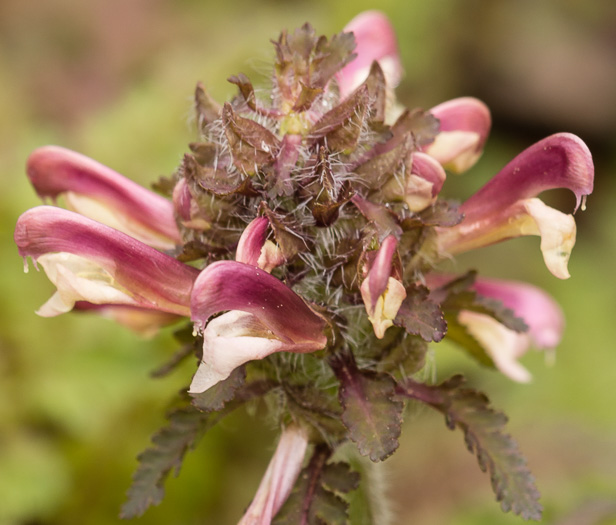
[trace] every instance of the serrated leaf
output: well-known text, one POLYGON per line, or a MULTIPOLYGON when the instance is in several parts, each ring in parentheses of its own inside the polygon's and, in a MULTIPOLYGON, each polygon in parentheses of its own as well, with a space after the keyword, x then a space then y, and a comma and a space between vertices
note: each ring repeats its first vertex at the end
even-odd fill
POLYGON ((302 471, 290 496, 273 520, 273 525, 346 525, 348 521, 348 503, 339 495, 355 489, 359 480, 358 474, 350 470, 348 464, 340 463, 327 464, 331 451, 324 445, 317 445, 309 463, 302 471))
POLYGON ((424 340, 419 337, 403 333, 398 343, 393 345, 383 355, 378 363, 378 371, 394 374, 397 378, 396 372, 404 373, 404 377, 412 375, 416 373, 424 367, 425 363, 425 357, 428 350, 428 345, 424 340))
POLYGON ((407 108, 400 116, 392 127, 393 134, 397 137, 403 137, 406 133, 411 132, 418 146, 425 146, 431 143, 439 132, 440 124, 439 120, 431 114, 420 109, 408 110, 407 108))
POLYGON ((381 188, 405 160, 412 148, 412 139, 409 133, 406 140, 404 140, 391 149, 385 150, 378 149, 378 154, 357 167, 354 171, 360 176, 369 189, 375 190, 381 188))
POLYGON ((158 193, 166 197, 170 198, 172 195, 177 181, 176 177, 170 177, 160 176, 158 180, 151 184, 152 189, 158 193))
POLYGON ((184 456, 188 449, 193 447, 204 432, 216 422, 217 418, 206 415, 190 407, 185 407, 172 412, 168 417, 169 423, 152 437, 153 448, 149 448, 138 456, 139 466, 133 477, 133 482, 127 493, 127 500, 121 509, 120 517, 124 519, 141 516, 151 505, 157 505, 162 501, 164 494, 164 482, 171 470, 175 469, 176 475, 179 471, 184 456))
POLYGON ((424 225, 429 226, 451 227, 458 224, 464 219, 464 215, 459 210, 459 205, 460 204, 440 199, 435 204, 422 211, 417 217, 424 225))
POLYGON ((442 312, 438 304, 429 299, 429 290, 423 286, 417 285, 413 285, 407 288, 407 297, 403 302, 394 321, 395 325, 404 327, 409 334, 418 335, 428 342, 434 341, 435 342, 442 340, 447 330, 447 325, 442 312))
POLYGON ((313 87, 305 85, 304 83, 300 81, 301 91, 297 98, 293 107, 293 111, 300 112, 308 110, 312 105, 317 98, 323 93, 323 88, 319 87, 313 87))
POLYGON ((493 490, 504 512, 510 511, 526 519, 541 520, 542 507, 538 500, 540 495, 535 485, 535 481, 515 441, 503 430, 508 420, 504 414, 493 409, 488 399, 484 394, 466 387, 462 376, 455 376, 439 385, 430 386, 407 379, 399 388, 400 394, 426 403, 444 414, 449 428, 459 428, 463 431, 466 445, 470 452, 475 454, 481 469, 489 472, 493 490))
POLYGON ((310 132, 310 138, 313 142, 324 140, 328 148, 332 151, 341 151, 347 153, 353 150, 357 144, 364 120, 366 116, 368 105, 367 87, 363 86, 342 102, 326 113, 314 124, 310 132))
POLYGON ((191 404, 200 411, 205 412, 220 411, 225 405, 225 404, 233 399, 238 389, 244 385, 246 377, 245 367, 241 366, 233 370, 229 377, 211 387, 203 392, 195 394, 190 394, 192 399, 191 404))
POLYGON ((322 476, 322 483, 331 491, 345 494, 358 488, 360 479, 360 476, 358 472, 352 471, 350 465, 344 462, 337 462, 333 463, 330 463, 325 466, 322 476))
POLYGON ((392 233, 399 239, 402 233, 402 229, 400 225, 398 216, 390 209, 383 205, 374 203, 356 194, 351 200, 367 220, 374 225, 378 233, 380 239, 383 239, 392 233))
POLYGON ((402 414, 404 405, 394 398, 396 384, 393 378, 387 374, 364 370, 359 370, 352 355, 348 352, 338 354, 330 360, 331 365, 340 383, 339 394, 339 400, 343 409, 342 420, 349 432, 350 439, 355 442, 361 455, 368 456, 374 462, 381 461, 390 456, 398 447, 398 439, 401 432, 402 414))
POLYGON ((185 177, 190 180, 194 180, 201 189, 211 194, 222 197, 237 194, 249 196, 256 196, 257 192, 253 189, 250 178, 241 179, 238 175, 232 176, 226 169, 216 168, 206 165, 201 165, 193 155, 185 154, 183 160, 181 169, 185 177))
POLYGON ((471 271, 466 274, 458 278, 452 280, 448 283, 431 292, 431 297, 438 301, 445 312, 455 314, 462 310, 467 310, 482 314, 489 315, 509 329, 519 332, 524 332, 528 330, 528 327, 523 319, 515 316, 513 310, 506 308, 502 302, 496 299, 485 297, 478 294, 472 287, 476 278, 476 271, 471 271))
POLYGON ((284 217, 276 213, 271 210, 263 200, 259 208, 260 212, 268 218, 271 227, 276 241, 286 260, 289 261, 298 254, 306 250, 307 248, 306 240, 289 225, 285 223, 284 217))
POLYGON ((219 118, 221 110, 221 106, 212 99, 207 92, 201 82, 198 82, 195 91, 194 101, 198 127, 201 132, 205 133, 207 125, 219 118))
POLYGON ((177 477, 186 452, 194 447, 205 433, 222 419, 249 400, 263 395, 273 388, 274 384, 263 381, 251 383, 236 391, 234 398, 224 403, 224 407, 218 411, 203 412, 192 406, 183 406, 174 410, 167 416, 168 424, 152 436, 152 446, 138 456, 139 465, 133 477, 133 481, 127 493, 127 500, 121 510, 120 517, 124 519, 141 516, 150 506, 159 504, 164 496, 164 482, 173 469, 177 477))
POLYGON ((240 170, 247 174, 254 174, 261 168, 272 163, 275 159, 280 143, 273 133, 253 120, 237 115, 230 104, 225 103, 222 110, 222 116, 225 132, 232 156, 234 165, 240 170))
POLYGON ((315 48, 314 57, 311 62, 310 72, 311 84, 314 87, 319 87, 324 88, 328 81, 342 68, 357 56, 352 52, 356 48, 355 36, 351 33, 337 33, 329 40, 325 37, 320 37, 317 42, 315 48))
POLYGON ((256 111, 256 101, 254 89, 251 82, 245 74, 241 73, 230 77, 226 80, 233 84, 237 85, 246 103, 250 109, 256 111))

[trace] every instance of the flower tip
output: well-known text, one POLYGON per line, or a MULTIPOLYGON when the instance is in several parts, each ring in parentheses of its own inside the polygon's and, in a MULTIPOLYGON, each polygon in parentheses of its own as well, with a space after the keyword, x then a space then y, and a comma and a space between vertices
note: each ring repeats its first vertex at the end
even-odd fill
POLYGON ((388 86, 393 88, 398 84, 402 76, 403 69, 401 63, 394 29, 389 19, 383 12, 376 10, 371 10, 360 13, 345 26, 344 31, 353 33, 355 37, 357 57, 340 71, 337 76, 340 92, 343 98, 360 85, 367 77, 373 62, 377 61, 381 67, 386 77, 388 86))

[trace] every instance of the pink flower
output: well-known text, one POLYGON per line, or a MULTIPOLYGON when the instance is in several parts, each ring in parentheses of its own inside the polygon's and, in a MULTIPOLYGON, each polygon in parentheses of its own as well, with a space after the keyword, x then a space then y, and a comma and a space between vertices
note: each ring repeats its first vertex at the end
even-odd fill
MULTIPOLYGON (((563 313, 557 302, 544 291, 527 283, 492 279, 479 277, 471 288, 481 296, 498 300, 518 317, 524 320, 528 327, 527 332, 517 332, 508 328, 489 315, 463 310, 459 313, 458 320, 482 346, 500 371, 514 381, 529 382, 532 376, 518 361, 531 347, 552 352, 560 342, 565 324, 563 313)), ((440 286, 451 280, 451 276, 435 274, 431 274, 426 277, 427 284, 432 288, 440 286)))
POLYGON ((392 276, 392 266, 394 254, 396 253, 397 241, 393 234, 385 238, 369 266, 369 270, 361 285, 361 293, 369 319, 372 324, 376 337, 382 339, 387 328, 391 327, 400 307, 406 296, 406 290, 400 281, 392 276))
POLYGON ((125 305, 186 316, 190 315, 190 296, 193 283, 199 271, 121 232, 73 212, 50 206, 40 206, 27 211, 18 220, 14 236, 20 255, 25 258, 29 256, 44 269, 58 291, 37 312, 44 317, 53 316, 70 311, 78 300, 99 305, 125 305))
POLYGON ((288 497, 301 470, 308 443, 308 436, 306 430, 296 425, 290 425, 283 430, 278 445, 254 498, 238 525, 269 525, 288 497))
POLYGON ((576 195, 576 210, 585 196, 591 193, 593 188, 594 171, 591 154, 585 144, 576 136, 564 132, 546 138, 525 150, 510 162, 478 192, 461 205, 460 211, 464 213, 464 220, 456 227, 439 229, 437 243, 439 252, 444 256, 456 254, 522 235, 539 235, 541 239, 541 250, 547 267, 555 276, 563 279, 569 277, 567 266, 571 251, 575 243, 576 229, 573 217, 547 206, 535 197, 544 190, 556 188, 567 188, 576 195))
POLYGON ((203 331, 204 341, 202 362, 194 378, 189 391, 193 393, 202 392, 229 376, 234 369, 250 360, 261 359, 275 352, 285 351, 297 353, 312 352, 326 347, 327 339, 323 332, 326 322, 298 295, 279 280, 260 268, 236 261, 219 261, 210 265, 201 272, 195 283, 191 299, 191 313, 197 327, 203 331), (211 315, 228 310, 225 314, 208 321, 211 315))
POLYGON ((425 148, 425 152, 432 156, 446 168, 456 173, 464 172, 473 165, 481 155, 491 127, 491 118, 489 110, 483 102, 471 97, 462 97, 442 103, 432 108, 429 112, 439 119, 439 132, 434 141, 425 148))
POLYGON ((395 88, 401 79, 403 71, 398 50, 395 33, 390 21, 383 13, 374 10, 363 12, 350 21, 343 30, 347 32, 353 32, 355 37, 357 57, 343 68, 336 76, 342 98, 346 97, 364 82, 368 75, 373 62, 377 61, 383 70, 389 88, 395 88))
POLYGON ((149 245, 159 249, 171 249, 182 242, 175 222, 172 202, 142 187, 107 167, 85 156, 67 149, 55 146, 44 146, 34 151, 30 156, 27 163, 27 174, 37 193, 43 199, 50 198, 55 201, 59 196, 64 197, 67 207, 72 210, 123 232, 149 245))

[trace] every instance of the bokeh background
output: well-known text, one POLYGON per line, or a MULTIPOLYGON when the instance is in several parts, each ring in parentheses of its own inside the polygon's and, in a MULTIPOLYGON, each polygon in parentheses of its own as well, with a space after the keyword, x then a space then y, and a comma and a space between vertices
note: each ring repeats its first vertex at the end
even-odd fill
MULTIPOLYGON (((531 281, 549 290, 567 312, 568 326, 554 366, 546 366, 543 355, 534 352, 523 359, 535 378, 530 385, 519 385, 476 365, 451 347, 435 349, 433 366, 439 379, 461 369, 475 386, 488 392, 495 406, 510 415, 509 429, 524 450, 543 496, 546 524, 616 524, 616 350, 614 346, 616 227, 616 4, 611 0, 516 0, 394 0, 372 3, 362 0, 261 1, 165 0, 0 0, 0 291, 0 525, 115 524, 139 452, 149 445, 149 436, 161 426, 170 397, 189 382, 195 364, 190 363, 163 380, 148 377, 176 348, 168 331, 147 342, 102 318, 73 314, 47 320, 33 314, 53 291, 43 274, 24 272, 11 236, 19 213, 39 203, 24 174, 25 159, 33 148, 52 142, 80 151, 145 184, 173 171, 194 135, 190 117, 192 91, 199 79, 220 102, 236 92, 224 79, 241 71, 256 79, 266 80, 273 40, 282 28, 292 29, 309 20, 321 33, 333 34, 362 9, 379 8, 390 16, 398 34, 406 75, 397 93, 404 104, 427 108, 455 96, 474 95, 484 100, 493 110, 494 128, 482 160, 466 175, 449 178, 444 190, 449 197, 466 198, 519 151, 546 135, 565 130, 581 135, 594 153, 597 185, 585 212, 577 213, 578 241, 570 263, 571 280, 559 282, 543 266, 537 238, 518 239, 459 258, 458 269, 476 267, 486 275, 531 281)), ((440 415, 423 409, 408 416, 400 449, 383 467, 400 524, 516 524, 523 520, 500 512, 487 480, 463 445, 461 434, 447 431, 440 415)), ((168 479, 166 500, 134 522, 141 524, 234 524, 254 493, 275 443, 276 430, 254 417, 239 413, 224 421, 189 454, 179 477, 168 479)), ((546 200, 568 212, 573 208, 573 195, 556 191, 545 194, 546 200)))

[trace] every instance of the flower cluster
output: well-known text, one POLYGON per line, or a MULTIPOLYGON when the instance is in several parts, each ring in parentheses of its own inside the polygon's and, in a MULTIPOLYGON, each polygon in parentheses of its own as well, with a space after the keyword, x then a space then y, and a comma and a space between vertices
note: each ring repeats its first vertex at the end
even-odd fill
MULTIPOLYGON (((28 159, 27 174, 40 198, 63 199, 66 209, 53 206, 34 207, 19 218, 14 236, 21 255, 43 268, 58 290, 37 312, 50 317, 78 308, 96 311, 145 334, 188 317, 199 345, 198 366, 189 389, 194 407, 206 412, 275 392, 275 413, 284 431, 260 489, 241 523, 270 523, 275 515, 290 517, 316 507, 314 494, 295 509, 298 487, 288 499, 302 466, 308 444, 315 450, 306 470, 315 479, 341 467, 328 460, 336 447, 349 440, 374 461, 383 460, 396 450, 405 399, 417 399, 444 412, 450 421, 460 421, 452 400, 471 394, 454 381, 436 387, 415 382, 429 344, 449 337, 481 362, 520 382, 531 378, 518 359, 529 347, 554 348, 563 330, 563 314, 550 296, 530 285, 438 273, 439 263, 463 252, 522 235, 540 235, 544 263, 557 278, 568 278, 567 263, 576 238, 574 217, 549 207, 536 197, 544 190, 564 187, 574 192, 578 207, 592 190, 594 173, 590 152, 580 139, 568 133, 554 134, 520 153, 473 196, 459 206, 438 197, 449 173, 468 170, 479 159, 491 125, 489 110, 475 98, 459 98, 426 110, 401 108, 393 92, 403 73, 391 24, 380 12, 365 12, 332 38, 318 37, 309 24, 276 40, 272 88, 263 99, 243 73, 229 79, 240 91, 232 101, 219 106, 199 83, 194 97, 199 136, 173 176, 158 183, 159 194, 143 188, 97 162, 64 148, 49 145, 36 150, 28 159)), ((514 496, 498 494, 504 506, 533 518, 536 509, 518 508, 514 496)))

